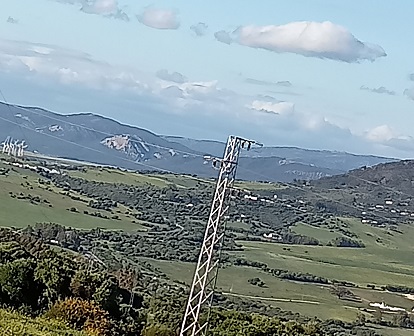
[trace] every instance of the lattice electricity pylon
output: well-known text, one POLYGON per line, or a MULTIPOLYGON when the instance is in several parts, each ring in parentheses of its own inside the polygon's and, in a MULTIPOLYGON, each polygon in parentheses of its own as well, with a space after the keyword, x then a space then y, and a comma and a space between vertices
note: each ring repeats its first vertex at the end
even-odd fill
POLYGON ((229 207, 229 198, 235 179, 239 156, 242 148, 250 149, 253 144, 258 144, 254 141, 234 136, 230 136, 225 149, 223 159, 213 159, 213 166, 219 169, 219 173, 210 213, 201 250, 195 272, 191 289, 184 316, 180 333, 180 336, 185 336, 206 335, 208 328, 208 320, 201 325, 200 318, 202 312, 209 312, 212 302, 217 278, 219 258, 225 231, 225 224, 224 217, 229 207))

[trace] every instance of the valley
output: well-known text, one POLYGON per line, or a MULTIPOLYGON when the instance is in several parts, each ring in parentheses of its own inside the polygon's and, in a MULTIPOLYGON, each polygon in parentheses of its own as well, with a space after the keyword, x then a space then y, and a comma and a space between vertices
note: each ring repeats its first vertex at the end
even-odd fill
MULTIPOLYGON (((298 181, 293 184, 238 181, 236 185, 239 194, 233 201, 228 220, 228 226, 217 286, 219 294, 231 302, 233 307, 246 306, 272 315, 297 314, 302 319, 339 320, 349 324, 343 332, 360 328, 383 335, 408 335, 407 329, 397 327, 399 313, 371 306, 380 303, 405 310, 411 319, 414 302, 408 294, 414 292, 414 264, 412 256, 412 242, 414 238, 414 226, 409 217, 389 211, 401 208, 410 213, 412 207, 408 188, 401 195, 393 191, 402 175, 406 181, 414 177, 414 171, 405 170, 403 175, 399 169, 408 165, 390 163, 380 167, 374 167, 376 180, 369 176, 370 170, 359 170, 344 176, 332 177, 312 182, 298 181), (396 205, 403 201, 407 204, 386 208, 376 208, 374 204, 383 204, 391 197, 396 205), (387 173, 386 193, 378 182, 383 170, 387 173), (350 182, 353 174, 360 177, 357 188, 350 182), (368 215, 373 219, 382 219, 381 223, 363 222, 368 215), (357 192, 359 201, 353 200, 357 192)), ((46 243, 77 252, 90 251, 111 269, 125 263, 157 279, 158 285, 176 292, 189 285, 192 278, 205 223, 208 215, 214 183, 211 179, 167 173, 151 173, 129 172, 113 168, 76 165, 65 165, 43 160, 22 161, 2 156, 0 163, 0 226, 41 239, 46 243)), ((223 304, 221 299, 213 304, 218 307, 223 304)))

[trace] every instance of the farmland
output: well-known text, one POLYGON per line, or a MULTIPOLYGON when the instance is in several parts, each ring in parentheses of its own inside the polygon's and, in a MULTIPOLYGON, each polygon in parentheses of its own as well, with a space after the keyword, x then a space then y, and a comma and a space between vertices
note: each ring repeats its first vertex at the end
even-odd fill
MULTIPOLYGON (((414 238, 414 226, 407 221, 399 225, 397 230, 376 227, 362 223, 360 219, 339 214, 326 214, 313 211, 305 199, 299 204, 306 204, 310 217, 298 217, 288 207, 272 201, 264 204, 239 200, 234 205, 228 225, 229 231, 226 240, 225 262, 220 270, 217 289, 227 297, 258 302, 280 309, 323 320, 336 319, 348 322, 356 321, 362 315, 371 320, 375 311, 370 307, 370 303, 381 302, 411 311, 414 301, 402 295, 384 290, 387 285, 414 287, 414 261, 412 257, 412 242, 414 238), (352 283, 351 291, 356 300, 340 298, 333 291, 333 281, 352 283), (361 248, 339 247, 331 244, 337 238, 347 238, 350 234, 361 243, 361 248), (263 238, 263 232, 270 232, 302 238, 291 241, 270 241, 263 238), (298 274, 295 279, 282 278, 269 270, 282 270, 291 274, 298 274), (302 280, 305 274, 327 280, 326 284, 302 280), (235 260, 245 260, 249 264, 241 267, 235 260), (259 279, 261 286, 255 285, 253 279, 259 279), (239 216, 242 211, 247 219, 239 216)), ((61 170, 65 174, 53 177, 1 161, 0 169, 0 226, 17 228, 36 227, 37 223, 54 223, 75 231, 82 244, 98 246, 95 251, 107 262, 113 262, 113 258, 137 265, 150 265, 171 282, 190 284, 194 270, 197 251, 207 216, 214 183, 210 180, 203 180, 196 177, 165 174, 127 172, 110 168, 81 167, 61 170), (102 228, 106 233, 97 240, 93 229, 102 228)), ((281 191, 288 194, 288 187, 274 184, 253 182, 238 182, 236 187, 255 193, 272 194, 281 191)), ((405 335, 403 330, 394 330, 392 335, 405 335)), ((383 316, 383 321, 392 321, 392 315, 383 316)), ((45 237, 52 238, 49 231, 45 237)), ((385 329, 384 336, 391 330, 385 329)), ((69 241, 65 246, 72 246, 69 241)))

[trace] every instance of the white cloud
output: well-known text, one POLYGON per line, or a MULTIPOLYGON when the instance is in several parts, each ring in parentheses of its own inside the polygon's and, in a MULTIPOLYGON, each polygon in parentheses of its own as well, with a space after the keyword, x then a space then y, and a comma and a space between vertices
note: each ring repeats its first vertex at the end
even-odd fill
POLYGON ((290 87, 292 86, 292 83, 289 81, 277 81, 277 82, 261 80, 253 78, 246 78, 245 81, 247 83, 256 85, 271 86, 290 87))
POLYGON ((376 88, 370 88, 363 85, 363 86, 360 87, 360 91, 361 90, 367 91, 380 94, 395 95, 396 95, 396 92, 388 89, 383 86, 376 88))
POLYGON ((410 88, 412 89, 407 89, 404 91, 404 95, 406 95, 409 99, 414 100, 414 88, 410 88))
POLYGON ((388 141, 396 137, 397 136, 393 130, 387 125, 382 125, 371 129, 366 132, 365 136, 369 141, 381 143, 388 141))
POLYGON ((12 24, 18 24, 19 22, 18 20, 10 16, 9 16, 6 22, 12 24))
POLYGON ((202 36, 206 35, 208 27, 208 25, 207 24, 203 22, 200 22, 194 25, 190 26, 190 30, 191 30, 198 36, 202 36))
POLYGON ((289 102, 279 102, 275 103, 273 102, 254 100, 248 107, 257 111, 261 111, 266 113, 281 114, 289 114, 294 112, 294 104, 289 102))
MULTIPOLYGON (((373 61, 380 57, 384 57, 387 55, 381 46, 361 42, 345 28, 328 21, 324 22, 317 22, 303 21, 301 22, 293 22, 283 25, 254 26, 256 25, 241 26, 232 33, 233 37, 228 33, 228 38, 225 43, 236 42, 244 46, 263 49, 278 53, 293 53, 302 55, 308 57, 314 57, 324 59, 331 59, 350 63, 365 60, 373 61)), ((224 33, 220 34, 225 37, 224 33)))
POLYGON ((142 91, 146 89, 146 84, 141 82, 142 76, 136 71, 124 68, 116 68, 104 62, 97 61, 87 54, 50 45, 3 40, 0 40, 0 71, 11 73, 19 73, 25 76, 34 76, 38 79, 47 78, 65 84, 81 84, 87 87, 97 89, 121 89, 142 91))
POLYGON ((371 129, 365 132, 365 138, 369 141, 376 144, 380 145, 384 148, 389 148, 405 153, 405 157, 407 157, 407 152, 412 158, 412 153, 414 149, 414 138, 411 136, 403 135, 395 131, 394 129, 387 125, 382 125, 371 129))
POLYGON ((120 7, 117 0, 52 0, 54 1, 66 4, 77 5, 79 6, 81 11, 88 14, 93 14, 100 15, 105 17, 119 19, 125 21, 129 21, 129 17, 120 7))
MULTIPOLYGON (((82 110, 83 102, 91 96, 102 97, 102 101, 112 101, 113 106, 117 106, 127 99, 130 110, 131 123, 138 123, 144 115, 146 120, 153 119, 154 127, 157 127, 160 116, 173 120, 178 125, 199 125, 205 132, 206 126, 232 133, 240 133, 266 143, 313 148, 335 149, 373 153, 376 148, 383 151, 375 154, 394 153, 398 150, 405 155, 414 149, 413 138, 400 135, 387 126, 376 127, 361 135, 354 133, 331 122, 321 113, 309 113, 296 107, 293 102, 278 101, 270 96, 254 97, 238 93, 221 87, 219 81, 192 81, 177 73, 165 71, 175 81, 159 79, 153 74, 146 74, 137 70, 108 64, 97 60, 87 54, 50 45, 0 40, 0 78, 28 78, 25 85, 29 84, 36 88, 48 88, 68 98, 68 92, 75 92, 74 100, 79 100, 78 108, 82 110)), ((103 105, 97 97, 94 101, 95 106, 103 105)), ((110 115, 115 118, 118 111, 110 115)), ((95 112, 102 113, 98 107, 95 112)))
POLYGON ((174 30, 179 28, 180 24, 177 14, 175 11, 168 9, 164 9, 146 8, 141 14, 137 15, 138 21, 147 26, 152 28, 159 29, 164 29, 162 30, 170 29, 174 30))
POLYGON ((168 70, 164 69, 160 69, 156 74, 156 76, 160 79, 171 82, 179 83, 183 83, 187 82, 187 78, 185 76, 178 72, 168 72, 168 70))
POLYGON ((216 32, 214 35, 217 41, 218 39, 218 41, 229 45, 233 42, 233 38, 232 38, 230 33, 223 30, 216 32))

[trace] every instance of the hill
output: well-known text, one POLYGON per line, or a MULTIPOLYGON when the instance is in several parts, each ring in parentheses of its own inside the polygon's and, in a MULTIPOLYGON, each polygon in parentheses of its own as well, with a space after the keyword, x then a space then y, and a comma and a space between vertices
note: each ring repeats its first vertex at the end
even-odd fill
MULTIPOLYGON (((374 175, 364 175, 358 188, 346 179, 352 174, 365 174, 366 168, 342 176, 326 178, 319 181, 292 184, 248 182, 238 181, 237 186, 241 193, 233 199, 222 256, 222 267, 219 272, 217 306, 303 321, 316 317, 328 335, 351 335, 358 328, 368 328, 373 336, 375 328, 384 328, 376 334, 393 335, 406 335, 411 325, 414 264, 411 257, 414 228, 411 218, 400 214, 391 222, 382 223, 366 222, 363 216, 383 216, 391 221, 392 212, 379 212, 376 207, 361 209, 349 194, 370 195, 372 188, 382 189, 376 181, 364 180, 375 176, 381 179, 380 169, 398 186, 398 177, 407 178, 399 169, 400 164, 390 163, 373 169, 374 175), (386 306, 401 309, 396 313, 371 306, 383 302, 386 306), (341 320, 329 325, 331 319, 341 320)), ((154 288, 158 279, 163 282, 162 288, 185 299, 183 292, 192 277, 214 188, 214 181, 191 176, 168 174, 147 174, 124 171, 115 168, 60 165, 42 160, 18 162, 4 156, 0 165, 1 226, 14 226, 18 231, 75 253, 83 251, 91 252, 111 270, 128 264, 149 277, 141 288, 154 288)), ((175 315, 175 324, 181 317, 179 308, 175 315)))
MULTIPOLYGON (((4 139, 8 137, 26 141, 29 151, 50 156, 144 171, 162 169, 184 174, 196 174, 202 177, 215 177, 216 172, 203 158, 204 154, 222 156, 224 144, 216 141, 204 141, 175 137, 161 136, 141 128, 122 124, 114 120, 90 113, 82 113, 67 115, 58 114, 36 107, 25 107, 0 103, 0 113, 2 120, 0 124, 0 138, 4 139)), ((296 148, 278 147, 266 147, 244 153, 240 161, 239 177, 245 180, 292 181, 296 179, 310 180, 342 173, 361 166, 393 161, 393 159, 324 151, 313 151, 296 148)))

